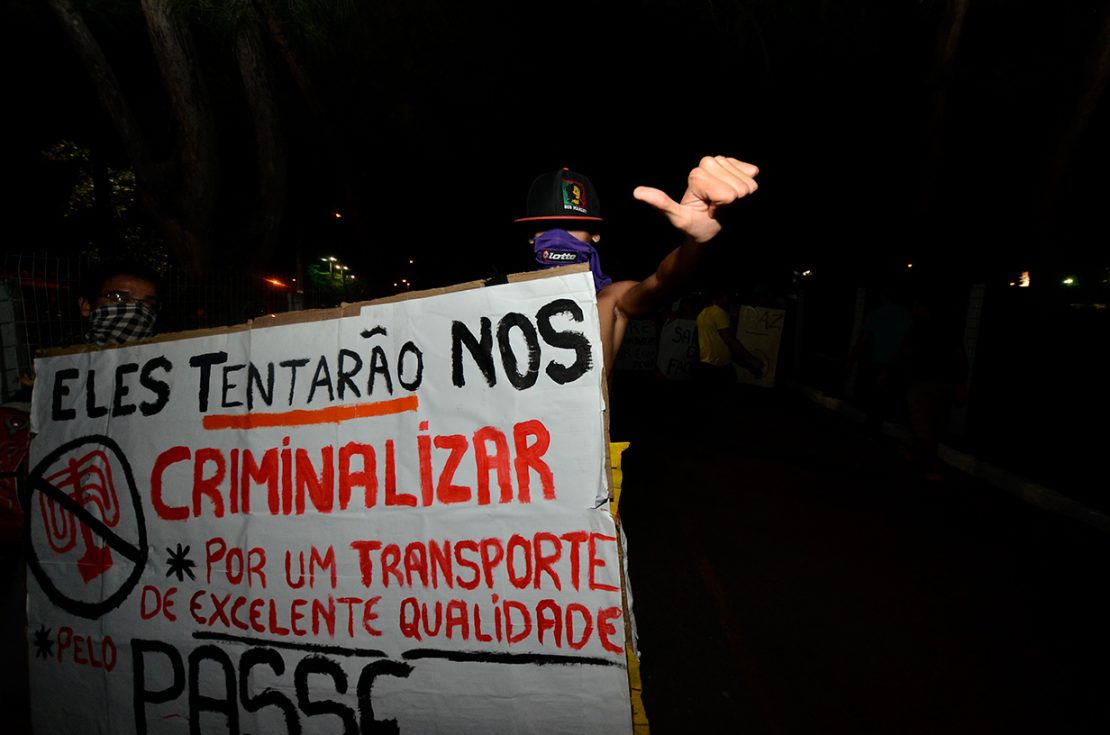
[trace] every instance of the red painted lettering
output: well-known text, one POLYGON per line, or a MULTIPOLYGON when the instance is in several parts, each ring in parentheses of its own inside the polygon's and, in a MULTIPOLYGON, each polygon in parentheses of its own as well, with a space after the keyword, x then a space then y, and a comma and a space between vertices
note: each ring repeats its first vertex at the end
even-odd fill
POLYGON ((219 518, 224 516, 224 505, 219 486, 226 474, 226 463, 220 450, 213 448, 197 449, 194 459, 193 485, 192 502, 193 516, 201 517, 201 496, 207 496, 211 502, 215 517, 219 518), (214 474, 204 477, 204 466, 211 461, 215 466, 214 474))
POLYGON ((485 505, 490 503, 490 490, 489 475, 491 470, 496 472, 497 482, 500 493, 500 503, 512 502, 512 490, 508 443, 504 433, 492 426, 486 426, 476 431, 473 437, 477 475, 477 494, 479 504, 485 505), (489 453, 486 446, 489 441, 493 444, 493 454, 489 453))
POLYGON ((158 516, 165 520, 183 520, 188 518, 189 511, 187 506, 170 506, 165 502, 163 494, 163 474, 170 465, 180 462, 189 460, 191 456, 190 450, 183 446, 177 446, 163 451, 157 458, 154 464, 151 475, 151 503, 158 516))
POLYGON ((542 457, 550 446, 550 435, 544 424, 539 419, 516 423, 513 428, 516 457, 514 461, 517 476, 519 501, 525 503, 530 502, 530 469, 538 473, 541 481, 543 497, 548 500, 555 499, 554 479, 552 472, 542 457))
POLYGON ((376 455, 371 445, 351 442, 341 448, 339 454, 339 505, 341 510, 345 510, 349 502, 352 489, 356 487, 362 487, 364 492, 364 503, 366 508, 376 507, 377 499, 376 455), (351 456, 358 456, 362 458, 362 470, 355 472, 351 471, 351 456))

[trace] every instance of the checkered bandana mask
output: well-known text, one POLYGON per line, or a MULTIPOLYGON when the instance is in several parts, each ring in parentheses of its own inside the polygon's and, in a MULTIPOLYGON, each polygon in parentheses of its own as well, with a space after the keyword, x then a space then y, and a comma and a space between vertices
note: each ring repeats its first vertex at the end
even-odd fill
POLYGON ((119 344, 152 336, 157 313, 143 302, 120 302, 98 307, 90 312, 90 327, 85 336, 87 341, 99 345, 119 344))

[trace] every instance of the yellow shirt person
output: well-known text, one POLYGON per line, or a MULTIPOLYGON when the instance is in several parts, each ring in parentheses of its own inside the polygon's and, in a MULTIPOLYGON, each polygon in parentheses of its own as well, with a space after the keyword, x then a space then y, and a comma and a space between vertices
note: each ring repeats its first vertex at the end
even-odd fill
POLYGON ((701 310, 696 319, 700 361, 717 367, 728 366, 732 361, 732 353, 722 337, 721 332, 729 333, 730 319, 726 310, 714 303, 701 310))

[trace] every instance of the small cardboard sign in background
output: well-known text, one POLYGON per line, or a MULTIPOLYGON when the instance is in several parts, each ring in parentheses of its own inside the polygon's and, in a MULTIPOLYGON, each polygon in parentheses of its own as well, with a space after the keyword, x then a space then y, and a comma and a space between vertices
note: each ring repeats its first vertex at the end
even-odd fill
POLYGON ((770 387, 774 385, 778 357, 785 314, 785 310, 750 306, 745 305, 740 308, 737 333, 737 338, 745 348, 763 361, 764 367, 762 376, 757 379, 750 371, 737 367, 738 380, 742 383, 770 387))
POLYGON ((609 509, 599 327, 592 281, 581 272, 395 302, 367 304, 276 325, 215 330, 114 349, 40 357, 33 406, 32 472, 24 497, 30 568, 28 614, 33 722, 37 733, 82 731, 122 733, 251 732, 471 732, 618 733, 631 731, 617 534, 609 509))
POLYGON ((657 331, 654 322, 649 319, 630 319, 627 323, 623 341, 615 360, 614 369, 622 371, 655 371, 659 342, 657 331))
POLYGON ((693 368, 698 360, 697 325, 694 319, 672 319, 664 324, 660 330, 657 366, 659 373, 669 380, 685 381, 691 379, 693 368))

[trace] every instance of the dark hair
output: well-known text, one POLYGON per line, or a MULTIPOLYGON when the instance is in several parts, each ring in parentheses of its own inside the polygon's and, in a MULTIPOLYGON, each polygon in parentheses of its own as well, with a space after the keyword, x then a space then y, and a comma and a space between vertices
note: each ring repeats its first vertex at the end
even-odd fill
POLYGON ((86 272, 81 281, 79 295, 90 301, 99 296, 104 282, 113 277, 121 275, 127 275, 143 279, 152 283, 157 291, 161 293, 162 287, 161 277, 155 270, 141 261, 120 259, 112 259, 98 262, 92 265, 86 272))

